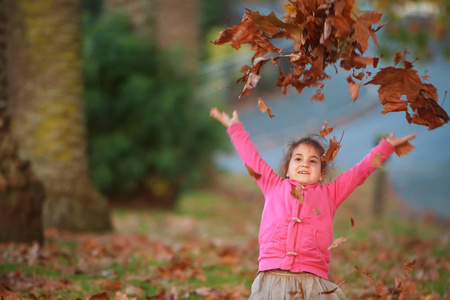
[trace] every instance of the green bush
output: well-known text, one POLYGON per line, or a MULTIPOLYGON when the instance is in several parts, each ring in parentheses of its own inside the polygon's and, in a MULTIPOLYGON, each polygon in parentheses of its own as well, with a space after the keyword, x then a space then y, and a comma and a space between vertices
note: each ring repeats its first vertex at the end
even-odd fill
POLYGON ((173 201, 181 189, 193 186, 205 177, 205 172, 210 168, 214 152, 222 147, 223 129, 208 116, 210 106, 197 100, 195 94, 195 76, 184 68, 177 51, 160 51, 151 40, 145 39, 133 33, 128 18, 124 15, 117 15, 107 18, 94 19, 86 15, 84 19, 84 45, 83 49, 84 63, 85 96, 91 173, 92 180, 104 194, 115 197, 127 197, 143 187, 154 191, 153 195, 164 194, 167 201, 173 201))

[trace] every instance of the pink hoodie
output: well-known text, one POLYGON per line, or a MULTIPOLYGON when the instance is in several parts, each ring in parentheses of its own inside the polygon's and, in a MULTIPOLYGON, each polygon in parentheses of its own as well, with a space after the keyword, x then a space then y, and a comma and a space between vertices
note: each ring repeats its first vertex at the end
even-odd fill
POLYGON ((278 176, 266 162, 262 159, 241 123, 237 123, 230 126, 227 131, 243 163, 262 176, 255 180, 264 194, 265 202, 260 225, 259 240, 260 249, 259 260, 259 271, 275 269, 288 270, 292 272, 309 272, 321 277, 327 279, 330 257, 329 247, 333 240, 333 234, 332 221, 337 208, 376 168, 371 166, 374 155, 379 152, 383 157, 382 162, 388 158, 394 151, 394 147, 384 139, 366 155, 363 160, 328 184, 319 184, 307 185, 302 188, 303 204, 291 195, 292 186, 299 186, 298 182, 278 176))

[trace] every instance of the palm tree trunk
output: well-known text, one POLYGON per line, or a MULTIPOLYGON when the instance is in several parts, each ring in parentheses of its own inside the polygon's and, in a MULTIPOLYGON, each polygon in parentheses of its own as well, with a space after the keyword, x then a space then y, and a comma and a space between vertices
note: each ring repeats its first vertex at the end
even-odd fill
POLYGON ((10 133, 10 118, 8 108, 8 102, 6 68, 7 61, 6 54, 7 41, 6 36, 7 20, 4 2, 0 0, 0 242, 14 241, 17 242, 43 242, 42 219, 42 204, 45 198, 43 185, 36 179, 31 170, 30 163, 18 157, 17 145, 13 140, 10 133))
POLYGON ((81 33, 80 0, 6 0, 11 21, 9 29, 9 42, 11 46, 8 52, 8 74, 12 120, 12 132, 19 142, 21 149, 31 160, 38 176, 43 180, 47 194, 47 200, 44 206, 44 228, 52 227, 75 231, 102 231, 111 229, 110 215, 107 201, 95 190, 90 182, 86 147, 81 64, 81 33))

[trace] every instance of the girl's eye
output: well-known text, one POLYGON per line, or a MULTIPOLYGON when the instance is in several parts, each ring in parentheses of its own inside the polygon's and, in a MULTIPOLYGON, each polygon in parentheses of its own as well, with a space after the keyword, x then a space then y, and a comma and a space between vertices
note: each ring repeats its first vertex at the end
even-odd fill
POLYGON ((312 163, 316 163, 316 161, 314 160, 309 161, 312 163))

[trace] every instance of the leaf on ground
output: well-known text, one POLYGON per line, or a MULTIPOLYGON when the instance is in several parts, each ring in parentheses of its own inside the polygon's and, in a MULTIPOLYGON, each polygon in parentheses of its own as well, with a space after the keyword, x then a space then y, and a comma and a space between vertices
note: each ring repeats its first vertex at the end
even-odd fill
POLYGON ((328 121, 324 121, 324 123, 320 132, 320 135, 323 137, 325 137, 331 133, 334 129, 333 127, 329 128, 327 128, 328 124, 328 121))
POLYGON ((381 299, 387 299, 391 294, 389 290, 381 283, 380 283, 375 286, 376 290, 381 299))
POLYGON ((110 300, 110 298, 107 292, 103 291, 98 293, 97 293, 89 297, 89 300, 110 300))
POLYGON ((404 264, 404 269, 403 274, 405 278, 409 277, 409 275, 411 272, 416 262, 415 258, 414 260, 411 261, 404 264))
POLYGON ((349 238, 350 237, 340 237, 342 238, 337 238, 333 240, 332 244, 328 247, 328 250, 338 247, 339 245, 346 242, 349 238))
POLYGON ((251 176, 255 179, 258 180, 260 178, 261 178, 262 175, 261 174, 256 172, 250 167, 246 164, 245 163, 245 167, 246 167, 249 174, 251 176))

